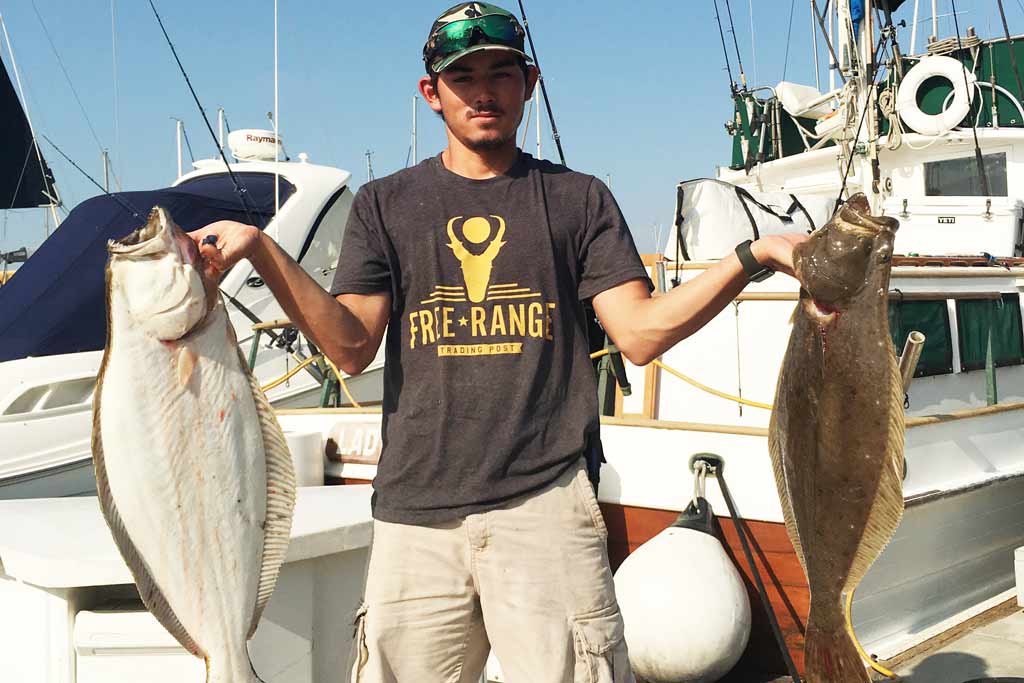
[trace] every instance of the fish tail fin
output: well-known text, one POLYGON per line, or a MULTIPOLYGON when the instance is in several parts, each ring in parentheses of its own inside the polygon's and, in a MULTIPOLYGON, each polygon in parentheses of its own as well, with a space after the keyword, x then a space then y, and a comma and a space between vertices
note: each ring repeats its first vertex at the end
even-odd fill
POLYGON ((813 608, 805 632, 805 671, 804 682, 809 683, 871 683, 864 663, 844 625, 826 628, 815 621, 813 608))

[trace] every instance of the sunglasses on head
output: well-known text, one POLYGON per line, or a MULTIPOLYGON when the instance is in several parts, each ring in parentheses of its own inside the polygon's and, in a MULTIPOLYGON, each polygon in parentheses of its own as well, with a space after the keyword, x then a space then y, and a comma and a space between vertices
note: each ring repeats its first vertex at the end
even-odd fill
POLYGON ((424 50, 424 58, 427 64, 433 64, 439 60, 478 44, 489 44, 500 45, 522 50, 523 46, 523 32, 517 22, 511 17, 504 15, 489 15, 481 17, 454 21, 439 28, 429 40, 424 50))

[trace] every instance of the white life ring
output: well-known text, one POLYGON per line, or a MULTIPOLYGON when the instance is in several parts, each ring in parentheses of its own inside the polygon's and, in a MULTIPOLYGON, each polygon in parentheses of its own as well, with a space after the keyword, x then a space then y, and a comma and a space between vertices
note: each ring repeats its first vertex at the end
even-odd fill
POLYGON ((957 60, 947 56, 926 56, 907 72, 900 84, 897 96, 897 109, 899 114, 909 127, 922 135, 940 135, 954 128, 968 115, 975 93, 976 77, 957 60), (943 77, 951 82, 953 90, 953 99, 948 108, 937 114, 926 114, 917 105, 918 90, 925 81, 936 76, 943 77))

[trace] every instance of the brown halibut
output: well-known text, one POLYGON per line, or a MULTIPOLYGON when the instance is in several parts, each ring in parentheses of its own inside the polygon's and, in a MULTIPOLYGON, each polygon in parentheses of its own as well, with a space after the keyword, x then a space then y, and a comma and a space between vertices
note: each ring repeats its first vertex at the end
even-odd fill
POLYGON ((794 250, 794 266, 802 288, 787 352, 780 374, 768 441, 787 531, 808 578, 811 605, 805 636, 805 680, 809 683, 868 683, 869 678, 845 625, 843 595, 854 590, 893 535, 903 513, 902 479, 904 440, 903 390, 888 326, 888 291, 894 235, 899 223, 890 217, 873 217, 864 194, 856 194, 836 214, 831 221, 794 250))

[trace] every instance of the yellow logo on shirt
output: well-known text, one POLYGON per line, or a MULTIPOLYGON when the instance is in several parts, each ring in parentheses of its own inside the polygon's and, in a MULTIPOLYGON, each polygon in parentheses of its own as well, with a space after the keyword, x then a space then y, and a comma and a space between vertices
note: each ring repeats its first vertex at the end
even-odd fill
MULTIPOLYGON (((477 303, 484 301, 492 270, 493 262, 506 242, 502 241, 505 231, 505 221, 499 216, 490 216, 498 222, 497 234, 484 251, 478 255, 471 253, 456 236, 453 227, 454 223, 463 216, 457 216, 448 221, 447 231, 450 241, 447 246, 451 249, 460 263, 470 301, 477 303)), ((491 228, 488 220, 481 217, 473 217, 464 221, 462 229, 466 239, 476 244, 482 243, 490 236, 491 228)))
POLYGON ((485 217, 454 217, 447 222, 448 246, 459 263, 463 278, 463 285, 436 285, 421 305, 438 304, 430 308, 422 308, 409 313, 410 349, 436 343, 438 356, 465 357, 522 353, 523 343, 500 338, 534 338, 553 341, 553 313, 556 303, 524 300, 543 298, 541 293, 515 283, 490 284, 495 262, 505 244, 506 222, 500 215, 485 217), (465 242, 477 245, 488 243, 481 253, 474 254, 465 242), (460 339, 467 343, 437 343, 460 339), (461 241, 456 233, 457 227, 465 238, 461 241), (468 301, 474 306, 443 305, 463 304, 468 301))

